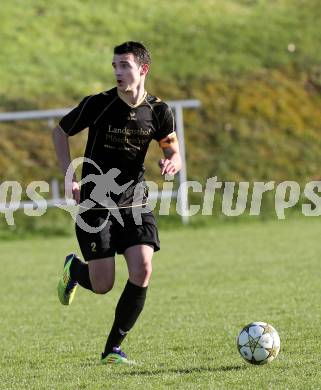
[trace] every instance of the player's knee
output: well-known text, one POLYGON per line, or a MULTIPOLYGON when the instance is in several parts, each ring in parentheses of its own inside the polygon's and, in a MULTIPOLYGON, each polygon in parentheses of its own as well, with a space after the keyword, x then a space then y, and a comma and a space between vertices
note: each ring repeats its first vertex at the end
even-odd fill
POLYGON ((94 293, 99 294, 105 294, 112 290, 114 283, 113 281, 99 281, 101 282, 96 282, 92 283, 92 285, 94 293))
POLYGON ((152 264, 150 263, 143 268, 143 272, 146 280, 147 277, 149 279, 152 273, 152 264))
POLYGON ((147 263, 143 263, 138 267, 134 270, 132 272, 131 278, 139 285, 145 284, 150 278, 152 273, 152 267, 151 262, 145 262, 147 263))

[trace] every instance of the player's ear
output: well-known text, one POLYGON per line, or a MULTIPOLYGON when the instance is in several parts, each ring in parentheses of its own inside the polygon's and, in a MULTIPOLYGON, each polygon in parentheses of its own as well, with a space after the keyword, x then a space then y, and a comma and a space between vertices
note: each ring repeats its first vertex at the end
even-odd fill
POLYGON ((147 64, 143 64, 142 63, 141 68, 140 74, 142 75, 146 75, 148 73, 149 69, 149 65, 147 64))

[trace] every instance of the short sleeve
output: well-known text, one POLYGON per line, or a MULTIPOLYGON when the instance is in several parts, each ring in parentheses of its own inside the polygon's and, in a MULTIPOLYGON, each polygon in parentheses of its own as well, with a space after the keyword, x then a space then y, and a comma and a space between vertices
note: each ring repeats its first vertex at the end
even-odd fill
POLYGON ((167 136, 172 133, 175 132, 175 121, 173 113, 171 109, 168 105, 164 104, 161 111, 158 114, 157 112, 159 127, 154 135, 154 139, 159 142, 160 141, 167 136))
POLYGON ((89 126, 91 122, 91 117, 92 117, 91 113, 90 102, 92 96, 87 96, 80 102, 78 106, 73 109, 66 115, 60 120, 59 125, 66 134, 70 136, 75 135, 89 126))

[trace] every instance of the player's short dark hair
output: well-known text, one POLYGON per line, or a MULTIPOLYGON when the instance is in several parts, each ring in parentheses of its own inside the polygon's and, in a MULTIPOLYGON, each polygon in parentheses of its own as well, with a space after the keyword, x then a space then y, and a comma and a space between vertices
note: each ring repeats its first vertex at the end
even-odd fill
POLYGON ((151 62, 151 59, 150 54, 148 50, 142 43, 133 41, 128 41, 119 45, 114 48, 114 54, 127 54, 132 53, 134 56, 136 61, 139 65, 148 64, 148 66, 151 62))

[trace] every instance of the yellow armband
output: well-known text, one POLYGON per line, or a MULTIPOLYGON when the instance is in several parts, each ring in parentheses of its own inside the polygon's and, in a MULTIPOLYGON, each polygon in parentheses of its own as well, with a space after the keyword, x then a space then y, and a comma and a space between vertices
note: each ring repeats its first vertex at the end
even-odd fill
POLYGON ((166 136, 166 137, 159 141, 159 146, 162 148, 167 148, 174 145, 178 143, 178 141, 177 136, 175 131, 173 131, 173 132, 166 136))

